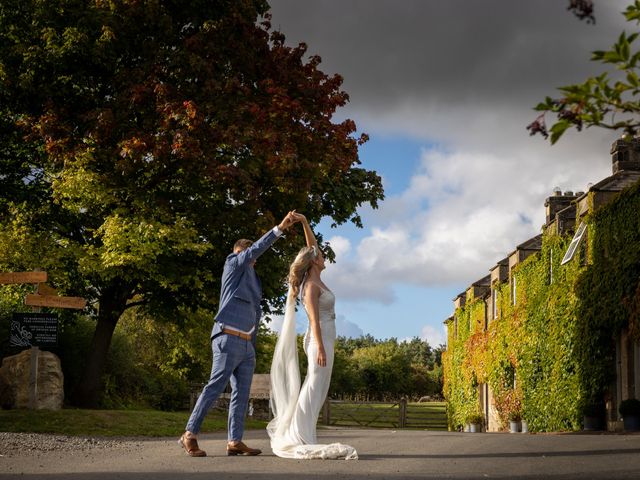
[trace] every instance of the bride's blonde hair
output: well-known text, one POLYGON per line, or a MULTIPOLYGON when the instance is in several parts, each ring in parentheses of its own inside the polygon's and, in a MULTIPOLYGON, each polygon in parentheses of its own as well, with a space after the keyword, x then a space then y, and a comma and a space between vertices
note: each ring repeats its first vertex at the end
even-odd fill
POLYGON ((300 292, 300 288, 305 276, 311 267, 318 254, 317 247, 303 247, 295 258, 290 267, 289 276, 290 294, 292 298, 296 298, 300 292))

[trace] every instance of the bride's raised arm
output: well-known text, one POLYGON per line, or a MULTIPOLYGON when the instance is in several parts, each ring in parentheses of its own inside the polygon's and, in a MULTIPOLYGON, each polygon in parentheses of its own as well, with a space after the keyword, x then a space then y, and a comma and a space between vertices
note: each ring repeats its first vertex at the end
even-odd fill
POLYGON ((299 221, 302 223, 304 231, 305 237, 306 242, 308 247, 313 247, 318 248, 317 240, 310 226, 308 221, 304 215, 296 212, 295 211, 292 215, 299 221))

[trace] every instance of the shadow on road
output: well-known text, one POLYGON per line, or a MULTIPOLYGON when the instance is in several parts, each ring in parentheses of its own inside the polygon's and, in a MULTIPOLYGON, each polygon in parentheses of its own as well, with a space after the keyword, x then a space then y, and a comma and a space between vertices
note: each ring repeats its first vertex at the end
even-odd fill
MULTIPOLYGON (((573 457, 607 455, 621 455, 636 454, 640 453, 640 447, 633 449, 594 450, 560 451, 530 452, 497 452, 473 454, 438 454, 434 455, 424 454, 395 454, 373 455, 361 455, 359 460, 372 459, 391 459, 395 458, 400 459, 414 458, 427 459, 462 459, 485 458, 533 458, 556 457, 573 457)), ((640 478, 640 472, 637 472, 638 478, 640 478)))

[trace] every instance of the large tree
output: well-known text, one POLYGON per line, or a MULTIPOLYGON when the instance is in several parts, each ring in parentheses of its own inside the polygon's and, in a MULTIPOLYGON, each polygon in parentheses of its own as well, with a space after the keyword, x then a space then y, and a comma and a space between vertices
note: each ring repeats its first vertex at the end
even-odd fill
MULTIPOLYGON (((235 238, 257 238, 292 208, 299 208, 313 223, 328 215, 338 224, 348 221, 361 224, 356 208, 366 202, 376 207, 383 194, 379 175, 359 167, 358 147, 367 137, 357 136, 354 121, 333 122, 333 113, 348 101, 340 75, 328 76, 319 69, 320 57, 306 57, 306 46, 286 47, 283 35, 270 29, 267 2, 260 0, 194 0, 190 1, 132 0, 2 0, 0 8, 0 269, 45 268, 58 290, 88 297, 96 313, 96 330, 76 404, 94 407, 99 399, 101 375, 115 326, 124 311, 136 304, 165 315, 185 306, 215 308, 222 264, 235 238)), ((289 236, 259 261, 265 294, 265 312, 280 303, 288 255, 300 246, 289 236)))

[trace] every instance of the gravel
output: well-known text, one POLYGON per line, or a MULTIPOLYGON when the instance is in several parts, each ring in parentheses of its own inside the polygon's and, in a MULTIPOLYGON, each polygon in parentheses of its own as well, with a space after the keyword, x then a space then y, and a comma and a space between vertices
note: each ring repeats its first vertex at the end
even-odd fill
POLYGON ((142 443, 136 441, 108 438, 96 438, 58 435, 27 433, 18 433, 0 432, 0 456, 18 456, 22 454, 32 454, 42 452, 73 451, 85 451, 99 449, 126 449, 130 450, 142 447, 142 443))

